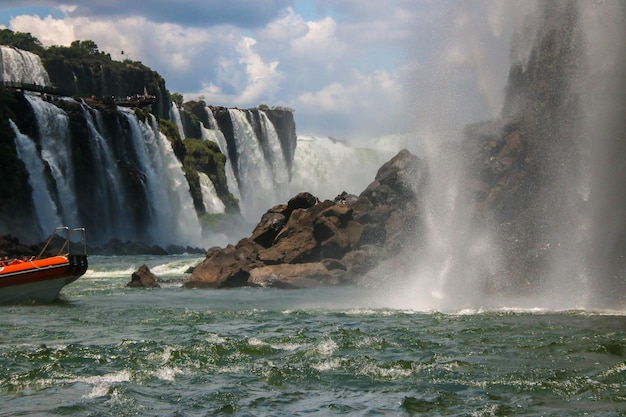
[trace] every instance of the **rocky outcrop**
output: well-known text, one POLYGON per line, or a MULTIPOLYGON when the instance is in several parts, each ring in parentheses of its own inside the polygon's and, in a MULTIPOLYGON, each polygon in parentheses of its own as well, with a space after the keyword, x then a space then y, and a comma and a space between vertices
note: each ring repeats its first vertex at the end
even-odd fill
POLYGON ((527 63, 514 63, 510 71, 502 117, 496 120, 470 125, 466 129, 461 151, 469 158, 467 183, 478 204, 478 218, 493 225, 498 246, 505 264, 501 273, 509 276, 513 286, 538 285, 556 252, 566 241, 573 241, 577 211, 584 210, 582 200, 575 201, 580 194, 576 184, 582 184, 584 149, 579 133, 578 121, 582 118, 580 105, 579 76, 583 45, 577 6, 572 2, 555 2, 544 9, 540 17, 542 29, 537 33, 527 63))
POLYGON ((0 235, 0 258, 17 258, 37 256, 43 248, 43 244, 35 245, 27 245, 20 243, 19 239, 11 235, 0 235))
POLYGON ((343 193, 333 200, 320 201, 309 193, 301 193, 292 198, 287 204, 277 205, 266 212, 250 236, 224 248, 216 248, 208 252, 205 260, 195 267, 190 279, 184 286, 188 288, 206 287, 219 288, 238 286, 253 286, 287 288, 306 288, 323 285, 336 285, 356 282, 366 272, 385 259, 394 257, 417 232, 420 221, 418 200, 426 178, 422 161, 404 149, 380 168, 373 183, 359 196, 343 193))
POLYGON ((158 277, 152 273, 146 264, 144 264, 136 271, 132 273, 131 280, 127 285, 127 287, 134 288, 160 288, 160 285, 156 282, 158 281, 158 277))

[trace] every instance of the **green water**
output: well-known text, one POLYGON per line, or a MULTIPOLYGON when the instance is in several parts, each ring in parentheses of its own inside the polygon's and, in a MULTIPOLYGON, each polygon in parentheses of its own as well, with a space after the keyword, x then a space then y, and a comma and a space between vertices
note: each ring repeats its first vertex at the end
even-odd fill
MULTIPOLYGON (((213 290, 183 290, 175 283, 156 290, 125 289, 131 273, 144 259, 91 257, 90 272, 62 292, 65 302, 50 305, 0 306, 0 416, 70 415, 95 416, 202 416, 225 415, 250 416, 316 416, 339 415, 372 416, 626 416, 626 315, 614 312, 550 312, 498 311, 458 314, 427 313, 372 307, 375 295, 352 287, 289 291, 257 289, 213 290)), ((151 267, 162 274, 176 276, 194 260, 185 258, 147 259, 151 267)))

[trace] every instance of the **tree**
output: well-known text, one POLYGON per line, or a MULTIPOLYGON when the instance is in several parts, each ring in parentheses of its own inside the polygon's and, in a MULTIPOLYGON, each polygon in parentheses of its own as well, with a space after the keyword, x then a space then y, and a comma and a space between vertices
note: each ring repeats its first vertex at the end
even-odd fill
POLYGON ((14 32, 8 29, 2 29, 0 32, 0 44, 4 45, 11 46, 24 50, 39 54, 43 51, 43 47, 40 41, 29 33, 18 32, 14 32))
POLYGON ((181 94, 177 93, 171 93, 170 96, 172 102, 174 102, 179 109, 182 108, 183 102, 183 97, 181 94))
POLYGON ((97 45, 94 41, 90 40, 80 41, 81 40, 76 40, 71 43, 70 47, 73 48, 77 49, 81 49, 85 51, 89 54, 91 55, 95 55, 99 54, 99 49, 97 45))

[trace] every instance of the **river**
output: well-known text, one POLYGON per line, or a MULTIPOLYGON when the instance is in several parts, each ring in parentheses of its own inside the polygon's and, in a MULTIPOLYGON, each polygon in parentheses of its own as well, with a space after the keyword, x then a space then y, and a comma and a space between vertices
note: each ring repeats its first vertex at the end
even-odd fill
POLYGON ((160 289, 142 290, 125 288, 132 272, 144 262, 161 278, 176 278, 199 259, 190 257, 91 257, 87 274, 62 292, 63 301, 48 305, 0 306, 0 416, 70 415, 75 416, 202 416, 225 415, 250 416, 319 416, 342 415, 369 416, 623 416, 626 412, 626 313, 611 311, 482 310, 441 313, 391 309, 372 291, 350 287, 295 290, 254 289, 184 290, 179 283, 164 284, 160 289))

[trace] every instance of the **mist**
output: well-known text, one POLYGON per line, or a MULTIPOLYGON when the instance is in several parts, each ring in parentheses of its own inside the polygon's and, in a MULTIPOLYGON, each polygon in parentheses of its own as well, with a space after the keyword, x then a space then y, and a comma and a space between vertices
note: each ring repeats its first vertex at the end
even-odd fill
POLYGON ((626 177, 624 141, 625 66, 624 62, 625 4, 616 2, 511 2, 459 3, 451 12, 450 27, 445 29, 447 42, 425 78, 424 68, 417 72, 409 100, 415 123, 413 148, 428 166, 430 179, 423 201, 423 226, 408 257, 388 286, 396 287, 384 296, 394 307, 422 310, 447 310, 509 308, 562 310, 624 308, 624 265, 626 193, 623 186, 626 177), (480 149, 479 143, 521 147, 527 159, 495 156, 477 162, 467 149, 480 149), (503 171, 499 182, 483 180, 477 168, 503 171), (471 181, 485 188, 479 194, 471 181), (553 46, 559 55, 546 56, 553 46), (437 96, 433 102, 422 99, 437 96))

